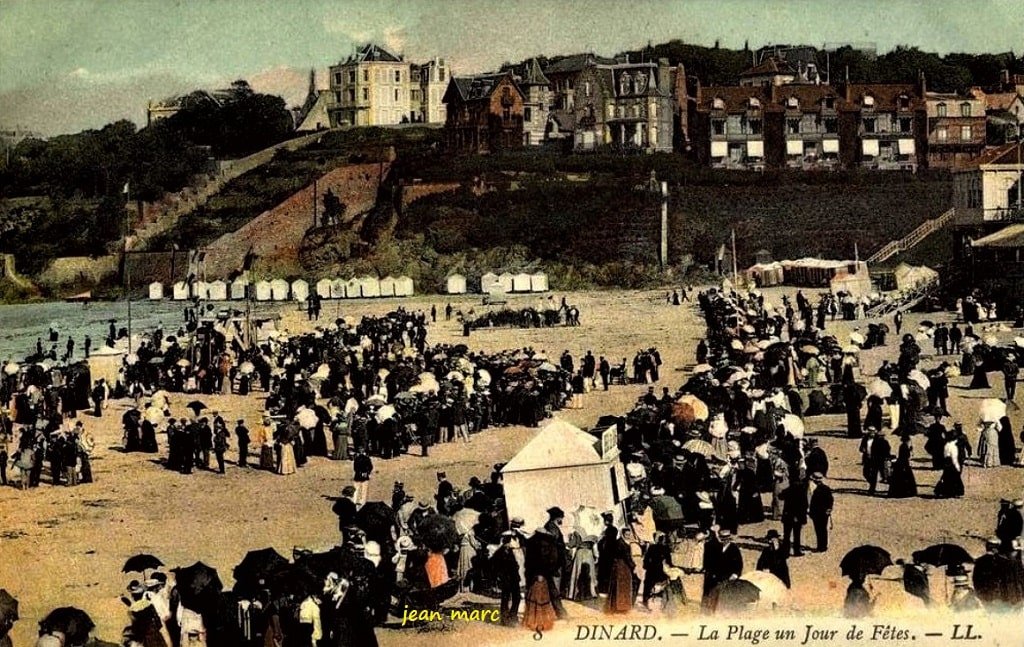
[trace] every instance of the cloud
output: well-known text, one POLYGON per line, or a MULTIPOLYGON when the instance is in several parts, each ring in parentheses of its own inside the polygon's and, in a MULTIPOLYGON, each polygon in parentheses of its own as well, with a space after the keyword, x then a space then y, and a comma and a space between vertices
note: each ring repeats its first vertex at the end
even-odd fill
POLYGON ((68 77, 79 78, 84 78, 89 76, 89 70, 83 67, 78 67, 68 73, 68 77))
MULTIPOLYGON (((248 75, 247 79, 254 90, 261 93, 278 95, 284 98, 288 106, 302 105, 308 91, 309 71, 283 65, 273 67, 248 75)), ((321 89, 327 86, 327 75, 325 70, 317 70, 317 87, 321 89)))

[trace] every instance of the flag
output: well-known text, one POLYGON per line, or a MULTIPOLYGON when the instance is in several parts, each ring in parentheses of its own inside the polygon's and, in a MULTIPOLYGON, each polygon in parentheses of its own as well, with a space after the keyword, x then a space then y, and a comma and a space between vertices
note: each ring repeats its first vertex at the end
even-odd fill
POLYGON ((123 187, 122 193, 125 195, 129 195, 129 183, 130 182, 126 181, 123 187))

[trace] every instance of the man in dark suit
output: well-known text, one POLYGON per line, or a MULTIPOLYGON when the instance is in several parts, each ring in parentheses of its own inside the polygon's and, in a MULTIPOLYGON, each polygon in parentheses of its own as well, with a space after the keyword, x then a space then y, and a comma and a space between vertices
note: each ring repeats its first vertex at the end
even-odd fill
POLYGON ((735 545, 732 540, 732 532, 728 529, 721 529, 718 534, 721 544, 721 556, 717 567, 717 571, 716 581, 723 582, 741 576, 743 569, 743 560, 738 546, 735 545))
POLYGON ((768 544, 759 557, 756 566, 757 570, 770 572, 777 577, 790 589, 791 585, 788 563, 788 551, 782 550, 779 533, 774 529, 770 529, 766 536, 768 544))
POLYGON ((525 549, 525 573, 528 588, 539 577, 543 577, 548 585, 551 602, 559 618, 565 618, 566 614, 561 601, 560 586, 567 560, 567 552, 565 540, 561 530, 561 525, 564 521, 565 514, 558 506, 548 509, 549 519, 545 526, 539 529, 528 539, 525 549))
POLYGON ((339 530, 341 537, 339 545, 344 545, 346 529, 356 525, 356 518, 357 510, 355 502, 353 499, 356 493, 356 488, 350 485, 343 488, 341 495, 333 505, 332 510, 338 517, 339 530))
POLYGON ((795 556, 802 556, 801 534, 803 525, 807 522, 809 504, 808 499, 808 488, 807 481, 793 480, 790 486, 779 494, 783 501, 782 519, 783 525, 783 535, 782 548, 787 555, 791 545, 795 556))
POLYGON ((816 537, 816 552, 824 552, 828 549, 829 525, 834 502, 834 498, 831 488, 824 483, 824 475, 819 472, 814 472, 810 477, 813 484, 813 490, 810 495, 808 514, 813 524, 816 537))
POLYGON ((1001 541, 1001 550, 1008 555, 1013 549, 1013 540, 1018 539, 1024 531, 1024 517, 1022 517, 1021 509, 1024 505, 1024 499, 1019 499, 1013 502, 1006 500, 1001 501, 1002 507, 997 516, 996 535, 1001 541))

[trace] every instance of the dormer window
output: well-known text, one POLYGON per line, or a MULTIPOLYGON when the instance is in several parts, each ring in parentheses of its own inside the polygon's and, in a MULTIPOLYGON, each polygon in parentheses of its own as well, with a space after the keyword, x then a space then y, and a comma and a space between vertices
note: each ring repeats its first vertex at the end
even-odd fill
POLYGON ((835 108, 835 97, 829 96, 824 98, 824 107, 831 110, 835 108))
POLYGON ((936 113, 937 117, 947 117, 947 105, 944 103, 939 103, 936 107, 936 113))
POLYGON ((761 105, 760 101, 754 97, 749 98, 749 109, 754 110, 760 109, 761 105))
POLYGON ((787 101, 787 107, 793 109, 797 109, 799 106, 799 100, 795 97, 790 97, 787 101))
POLYGON ((713 99, 712 105, 713 109, 718 110, 725 110, 725 102, 721 97, 717 97, 713 99))
POLYGON ((909 97, 905 95, 901 95, 899 98, 899 108, 902 110, 908 110, 910 106, 910 101, 909 97))
POLYGON ((971 117, 971 103, 965 102, 960 104, 960 111, 962 117, 971 117))
POLYGON ((875 103, 874 97, 870 95, 865 95, 862 100, 862 106, 870 108, 874 107, 875 103))

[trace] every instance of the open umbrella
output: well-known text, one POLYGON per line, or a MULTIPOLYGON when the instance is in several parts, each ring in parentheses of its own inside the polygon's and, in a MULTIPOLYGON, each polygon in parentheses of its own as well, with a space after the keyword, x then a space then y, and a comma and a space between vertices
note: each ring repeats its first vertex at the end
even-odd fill
POLYGON ((176 363, 176 365, 180 367, 185 368, 189 367, 191 364, 190 360, 184 359, 179 359, 176 363))
POLYGON ((934 328, 935 324, 932 321, 928 320, 922 320, 919 325, 921 327, 931 329, 929 328, 934 328))
POLYGON ((391 536, 396 526, 395 515, 391 507, 380 500, 367 503, 360 508, 356 515, 356 525, 366 533, 367 538, 374 541, 381 542, 393 543, 395 538, 391 536))
POLYGON ((194 412, 194 415, 198 416, 201 411, 208 408, 206 404, 202 402, 197 400, 193 400, 186 405, 186 407, 194 412))
POLYGON ((695 366, 692 370, 693 374, 698 374, 705 373, 713 371, 713 367, 707 363, 703 363, 695 366))
POLYGON ((480 513, 470 508, 461 508, 451 516, 455 524, 456 531, 461 537, 471 531, 474 525, 479 521, 480 513))
POLYGON ((537 371, 544 372, 557 373, 559 369, 556 366, 549 362, 544 362, 539 365, 537 371))
POLYGON ((180 594, 181 604, 187 608, 200 613, 216 604, 223 587, 216 570, 201 562, 197 562, 188 567, 174 569, 176 585, 180 594))
POLYGON ((962 547, 955 544, 944 543, 934 545, 922 550, 912 553, 914 561, 919 564, 930 564, 936 566, 955 566, 974 562, 973 557, 962 547))
POLYGON ((709 443, 701 439, 691 439, 682 445, 682 449, 691 452, 703 455, 706 458, 711 457, 714 453, 714 447, 709 443))
POLYGON ((323 579, 306 566, 299 564, 292 564, 286 563, 278 569, 267 576, 267 585, 271 592, 277 596, 293 595, 297 599, 301 599, 314 592, 321 592, 323 588, 323 579))
POLYGON ((873 395, 880 398, 889 398, 892 394, 892 388, 888 383, 880 379, 876 379, 869 385, 868 390, 869 395, 873 395))
POLYGON ((255 365, 250 361, 245 361, 240 364, 239 369, 240 373, 245 375, 252 374, 255 370, 255 365))
POLYGON ((751 571, 741 576, 741 580, 749 582, 758 588, 759 592, 759 602, 769 605, 777 606, 781 606, 789 602, 790 595, 790 591, 782 581, 772 573, 767 571, 758 570, 756 571, 751 571))
POLYGON ((421 543, 431 550, 437 552, 453 547, 459 540, 454 521, 449 517, 437 513, 423 518, 417 530, 421 543))
POLYGON ((730 346, 732 350, 742 351, 745 345, 738 339, 734 339, 730 341, 730 346))
POLYGON ((374 394, 365 400, 365 404, 369 406, 382 406, 387 403, 386 398, 382 395, 378 394, 374 394))
POLYGON ((573 513, 575 523, 574 528, 579 532, 582 537, 592 537, 597 538, 601 536, 606 526, 603 518, 600 512, 597 508, 590 506, 580 505, 573 513))
POLYGON ((5 589, 0 589, 0 640, 7 634, 5 628, 9 628, 19 619, 18 606, 18 601, 5 589))
POLYGON ((729 612, 740 612, 748 610, 750 605, 757 603, 760 598, 760 591, 756 585, 742 579, 728 580, 719 583, 710 593, 710 608, 714 613, 729 612))
POLYGON ((841 574, 855 580, 862 580, 868 575, 879 575, 888 566, 893 564, 890 554, 882 548, 871 545, 863 545, 850 550, 844 557, 840 563, 841 574))
POLYGON ((255 593, 260 580, 266 580, 269 575, 288 564, 288 560, 272 548, 269 547, 248 552, 240 563, 234 567, 233 574, 235 581, 234 592, 239 593, 255 593))
POLYGON ((299 426, 304 429, 312 429, 316 427, 319 421, 319 419, 315 411, 309 408, 302 408, 296 415, 294 419, 299 426))
POLYGON ((61 607, 53 610, 39 623, 41 632, 59 631, 65 635, 65 644, 72 645, 82 645, 88 640, 89 634, 95 626, 90 616, 84 611, 74 607, 61 607))
POLYGON ((979 408, 979 414, 981 422, 992 423, 998 423, 1007 413, 1007 406, 1005 402, 995 398, 987 398, 982 401, 979 408))
POLYGON ((930 380, 923 372, 918 369, 911 370, 907 376, 909 380, 915 383, 923 389, 927 390, 930 385, 930 380))
POLYGON ((672 411, 674 420, 686 422, 693 422, 697 420, 707 420, 709 416, 709 410, 706 404, 694 395, 690 394, 685 394, 677 401, 673 405, 672 411))
POLYGON ((863 335, 857 332, 850 333, 850 339, 851 343, 859 346, 865 344, 865 339, 863 335))
POLYGON ((122 573, 137 572, 143 572, 150 569, 158 568, 164 565, 162 561, 153 555, 147 554, 137 554, 127 559, 122 568, 122 573))
POLYGON ((20 368, 19 364, 12 362, 10 362, 5 365, 3 370, 6 375, 15 375, 19 372, 20 368))
POLYGON ((381 423, 395 416, 397 412, 394 406, 389 404, 387 404, 380 407, 380 409, 376 412, 375 417, 378 423, 381 423))
POLYGON ((792 435, 795 439, 803 438, 805 431, 805 426, 802 419, 794 414, 788 413, 790 414, 785 414, 780 423, 786 431, 792 435))

